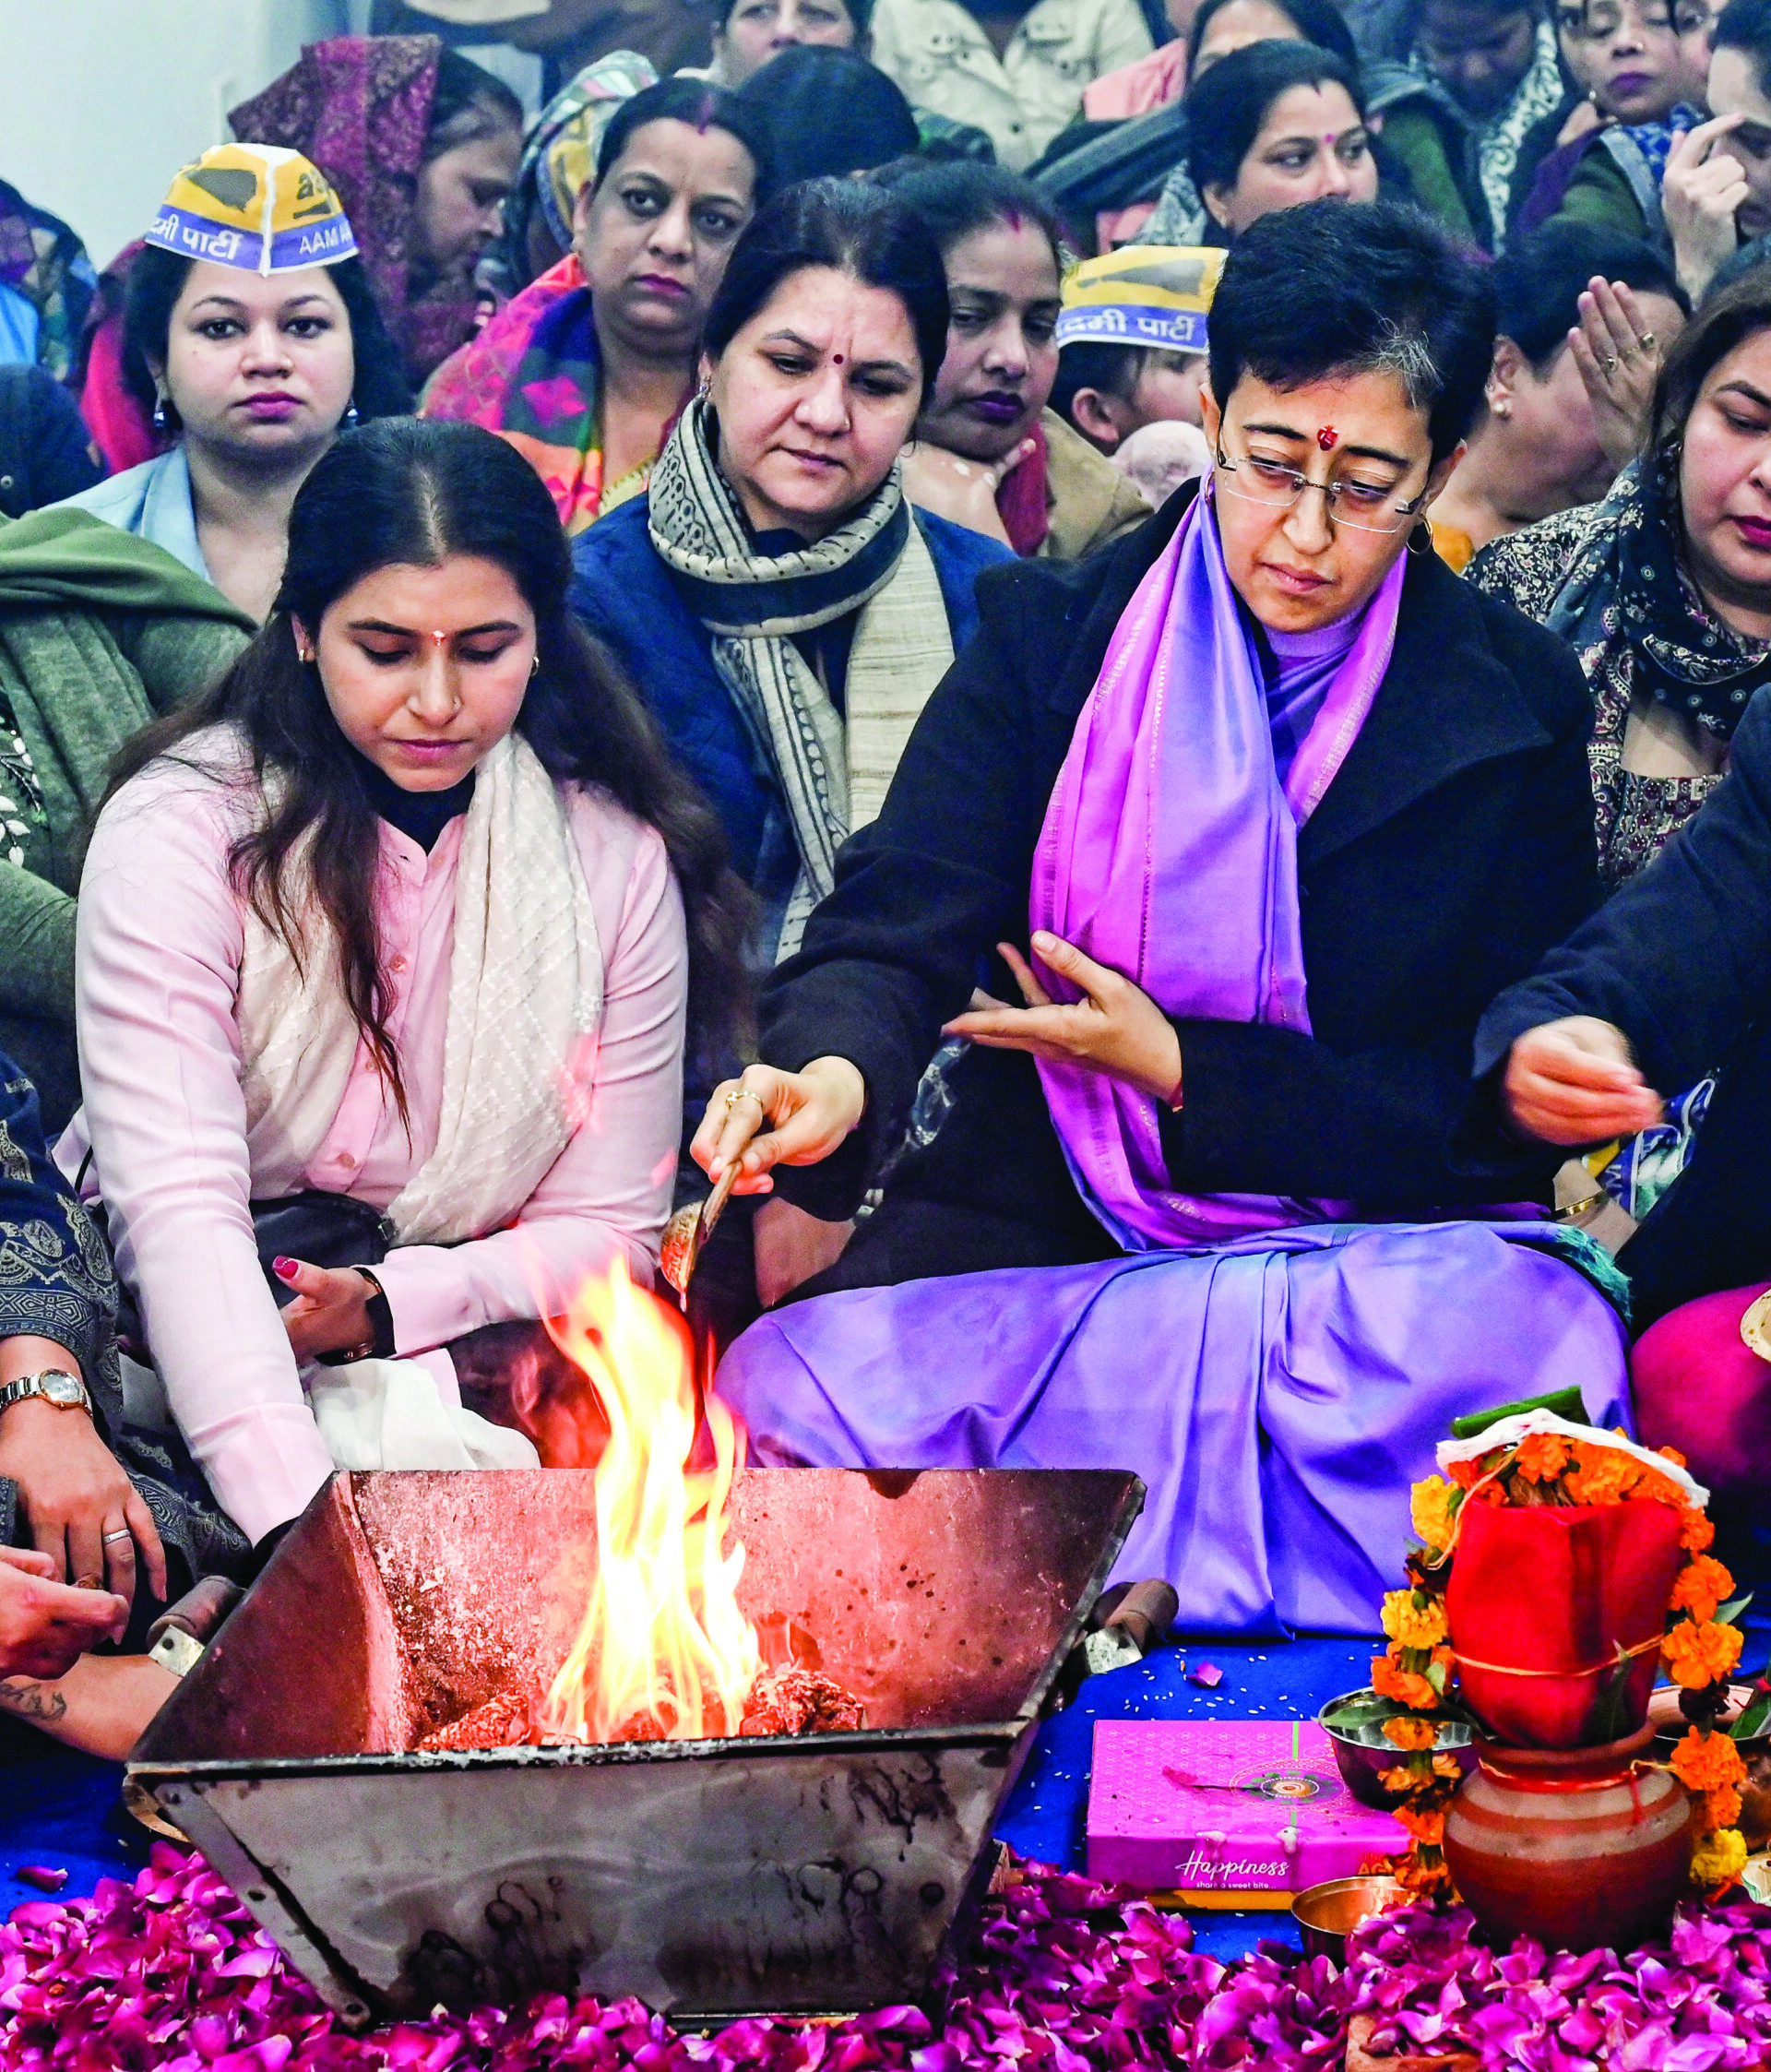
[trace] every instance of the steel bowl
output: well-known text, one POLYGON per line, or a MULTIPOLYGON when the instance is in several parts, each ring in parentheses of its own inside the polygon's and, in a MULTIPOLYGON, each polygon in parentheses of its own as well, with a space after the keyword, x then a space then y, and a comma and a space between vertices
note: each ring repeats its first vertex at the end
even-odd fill
MULTIPOLYGON (((1349 1792, 1361 1804, 1376 1810, 1394 1811, 1405 1795, 1389 1790, 1380 1780, 1382 1772, 1396 1767, 1403 1760, 1401 1752, 1374 1727, 1363 1731, 1363 1736, 1349 1733, 1327 1725, 1328 1715, 1355 1698, 1371 1695, 1368 1690, 1345 1694, 1325 1704, 1316 1719, 1330 1741, 1339 1772, 1349 1792)), ((1456 1722, 1441 1724, 1433 1752, 1455 1755, 1466 1773, 1476 1766, 1476 1754, 1469 1727, 1456 1722)))
POLYGON ((1294 1899, 1291 1911, 1299 1928, 1305 1957, 1326 1957, 1340 1965, 1346 1961, 1348 1938, 1362 1923, 1409 1900, 1405 1887, 1393 1877, 1362 1876, 1327 1881, 1303 1890, 1294 1899))

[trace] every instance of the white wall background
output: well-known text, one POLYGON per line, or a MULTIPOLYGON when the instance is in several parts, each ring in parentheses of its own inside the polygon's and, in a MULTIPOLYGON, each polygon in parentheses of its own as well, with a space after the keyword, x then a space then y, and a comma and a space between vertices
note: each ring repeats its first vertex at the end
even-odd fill
POLYGON ((369 0, 0 0, 0 176, 74 226, 99 268, 147 226, 177 166, 229 135, 224 113, 293 62, 305 41, 366 26, 369 0))

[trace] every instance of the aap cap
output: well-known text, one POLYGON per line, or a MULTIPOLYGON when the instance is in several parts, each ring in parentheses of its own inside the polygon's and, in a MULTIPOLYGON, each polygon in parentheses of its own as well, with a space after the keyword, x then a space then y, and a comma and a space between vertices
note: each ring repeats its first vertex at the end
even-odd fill
POLYGON ((1059 346, 1084 341, 1132 345, 1204 353, 1207 349, 1206 315, 1228 254, 1217 248, 1133 245, 1078 265, 1065 280, 1056 334, 1059 346))
POLYGON ((279 147, 232 143, 215 147, 180 171, 144 242, 184 257, 208 260, 265 276, 335 262, 354 256, 359 248, 335 190, 321 171, 299 152, 279 147))

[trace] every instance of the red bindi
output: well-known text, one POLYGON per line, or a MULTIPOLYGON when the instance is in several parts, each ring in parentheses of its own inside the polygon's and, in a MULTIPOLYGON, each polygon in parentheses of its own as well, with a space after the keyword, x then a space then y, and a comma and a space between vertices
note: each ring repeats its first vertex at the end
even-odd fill
POLYGON ((840 353, 837 353, 833 355, 834 363, 838 366, 842 364, 845 357, 840 353))
POLYGON ((1332 450, 1337 442, 1338 433, 1333 425, 1325 425, 1318 428, 1315 436, 1319 448, 1325 452, 1332 450))

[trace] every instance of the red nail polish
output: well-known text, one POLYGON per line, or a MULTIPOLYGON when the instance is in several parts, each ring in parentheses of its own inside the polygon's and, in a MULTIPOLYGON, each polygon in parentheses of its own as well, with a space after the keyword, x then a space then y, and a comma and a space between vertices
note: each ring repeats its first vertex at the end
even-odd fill
POLYGON ((287 1280, 292 1279, 298 1269, 298 1262, 291 1258, 279 1256, 272 1261, 273 1271, 280 1278, 287 1280))

